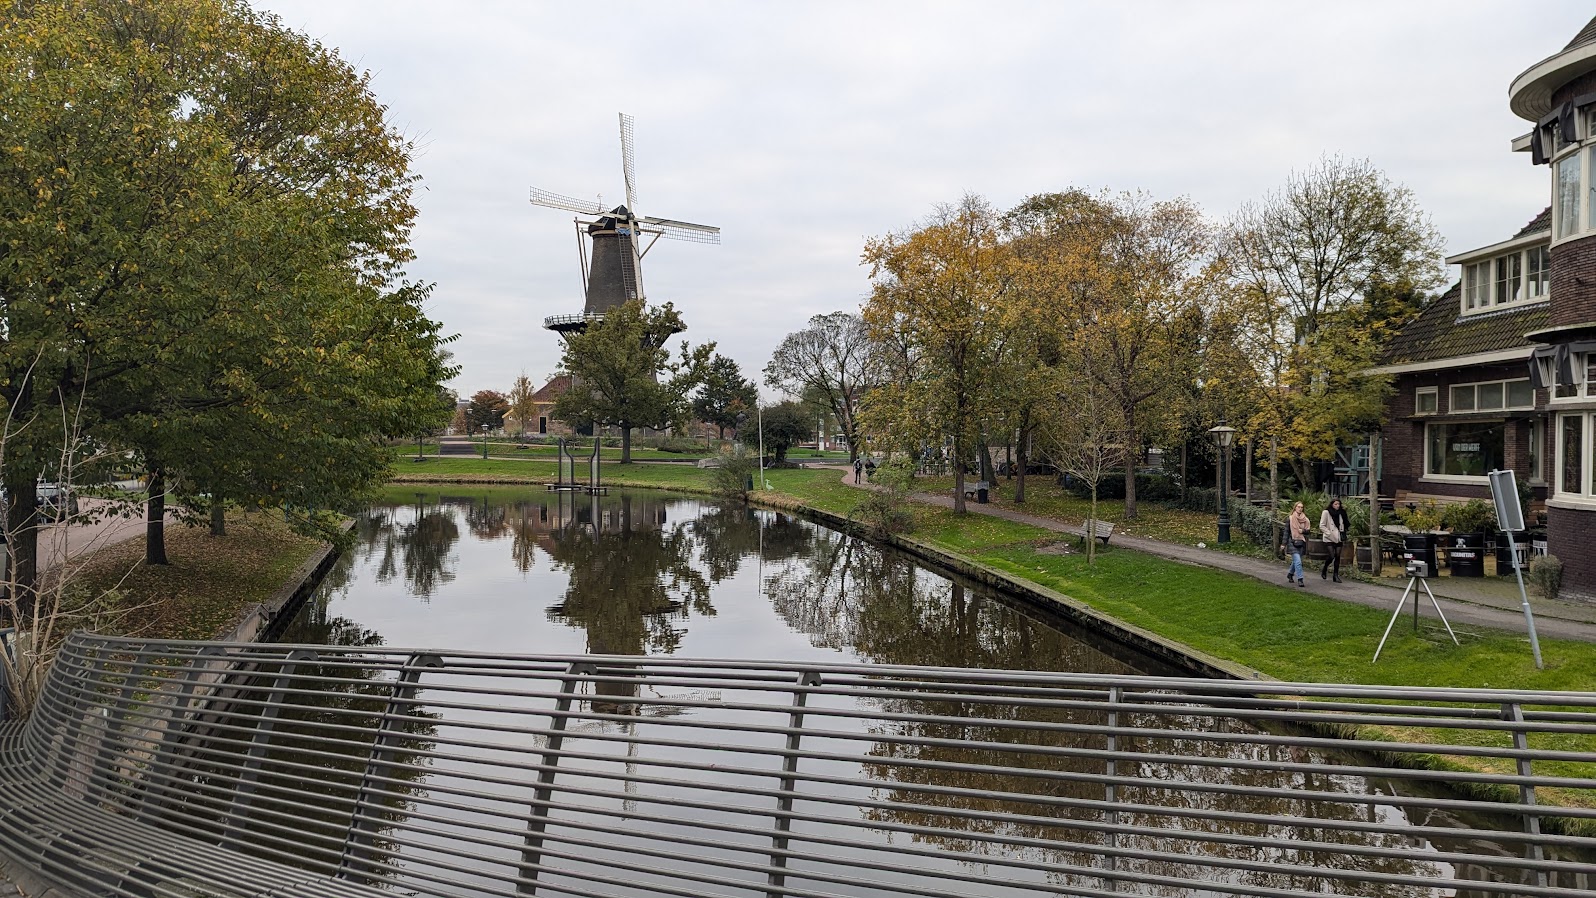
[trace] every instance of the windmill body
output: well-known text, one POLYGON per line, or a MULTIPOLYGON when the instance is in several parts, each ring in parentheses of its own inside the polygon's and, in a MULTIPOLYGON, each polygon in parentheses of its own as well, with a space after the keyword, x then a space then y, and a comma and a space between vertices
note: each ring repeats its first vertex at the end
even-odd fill
POLYGON ((551 316, 544 321, 545 328, 564 334, 578 332, 608 312, 633 299, 646 300, 642 277, 642 260, 659 238, 719 244, 719 227, 653 217, 640 217, 636 213, 632 117, 620 114, 623 170, 627 203, 608 210, 599 202, 578 199, 535 188, 531 190, 530 200, 534 205, 574 212, 585 297, 583 313, 551 316))

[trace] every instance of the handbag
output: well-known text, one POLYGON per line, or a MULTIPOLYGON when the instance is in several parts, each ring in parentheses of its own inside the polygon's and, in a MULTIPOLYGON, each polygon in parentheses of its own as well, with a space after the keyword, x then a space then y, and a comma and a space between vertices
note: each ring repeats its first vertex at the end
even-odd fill
POLYGON ((1291 541, 1294 551, 1298 553, 1304 552, 1306 548, 1306 540, 1295 539, 1291 541))

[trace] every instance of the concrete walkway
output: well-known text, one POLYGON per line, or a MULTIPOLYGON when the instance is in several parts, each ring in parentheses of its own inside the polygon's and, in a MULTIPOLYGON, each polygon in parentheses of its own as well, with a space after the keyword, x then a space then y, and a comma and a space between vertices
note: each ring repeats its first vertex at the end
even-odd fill
MULTIPOLYGON (((1426 580, 1453 628, 1483 627, 1523 634, 1527 628, 1515 579, 1509 578, 1465 578, 1441 577, 1426 580)), ((1288 589, 1285 578, 1286 562, 1262 559, 1166 541, 1115 533, 1110 547, 1131 549, 1189 564, 1234 572, 1288 589)), ((1596 604, 1548 600, 1532 594, 1528 597, 1539 636, 1596 642, 1596 604)), ((1407 579, 1369 581, 1346 579, 1340 584, 1319 579, 1317 567, 1308 568, 1306 588, 1301 591, 1394 612, 1407 579)), ((1057 520, 991 504, 983 505, 967 502, 967 511, 1063 533, 1066 525, 1057 520)), ((910 498, 919 503, 952 509, 953 499, 951 495, 915 493, 910 498)), ((845 485, 873 488, 868 484, 855 484, 852 467, 815 465, 841 471, 845 485)), ((1434 620, 1434 609, 1421 591, 1421 616, 1434 620)), ((1404 606, 1405 616, 1411 619, 1411 605, 1404 606)))

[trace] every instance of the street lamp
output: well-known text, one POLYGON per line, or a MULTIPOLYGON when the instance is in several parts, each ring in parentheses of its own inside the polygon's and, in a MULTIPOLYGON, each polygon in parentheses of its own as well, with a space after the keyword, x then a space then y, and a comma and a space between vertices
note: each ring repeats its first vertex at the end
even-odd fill
POLYGON ((1208 433, 1213 434, 1221 454, 1222 485, 1219 491, 1219 509, 1217 525, 1218 529, 1217 543, 1226 544, 1230 542, 1230 519, 1228 509, 1228 492, 1230 481, 1229 465, 1230 461, 1230 450, 1235 438, 1236 430, 1226 425, 1222 417, 1220 424, 1210 429, 1208 433))
POLYGON ((483 452, 483 459, 488 460, 488 435, 491 425, 490 423, 484 423, 481 425, 484 437, 483 452))

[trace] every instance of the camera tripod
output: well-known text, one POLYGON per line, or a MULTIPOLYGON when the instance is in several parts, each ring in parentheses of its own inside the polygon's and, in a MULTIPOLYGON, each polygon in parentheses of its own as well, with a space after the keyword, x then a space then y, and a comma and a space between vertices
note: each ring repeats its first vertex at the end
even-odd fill
POLYGON ((1426 578, 1420 573, 1410 570, 1410 579, 1386 628, 1371 662, 1376 662, 1398 617, 1407 601, 1409 594, 1413 594, 1414 608, 1414 630, 1418 631, 1419 601, 1415 587, 1422 586, 1423 590, 1428 596, 1440 619, 1455 644, 1460 644, 1445 617, 1437 600, 1427 584, 1426 578))

